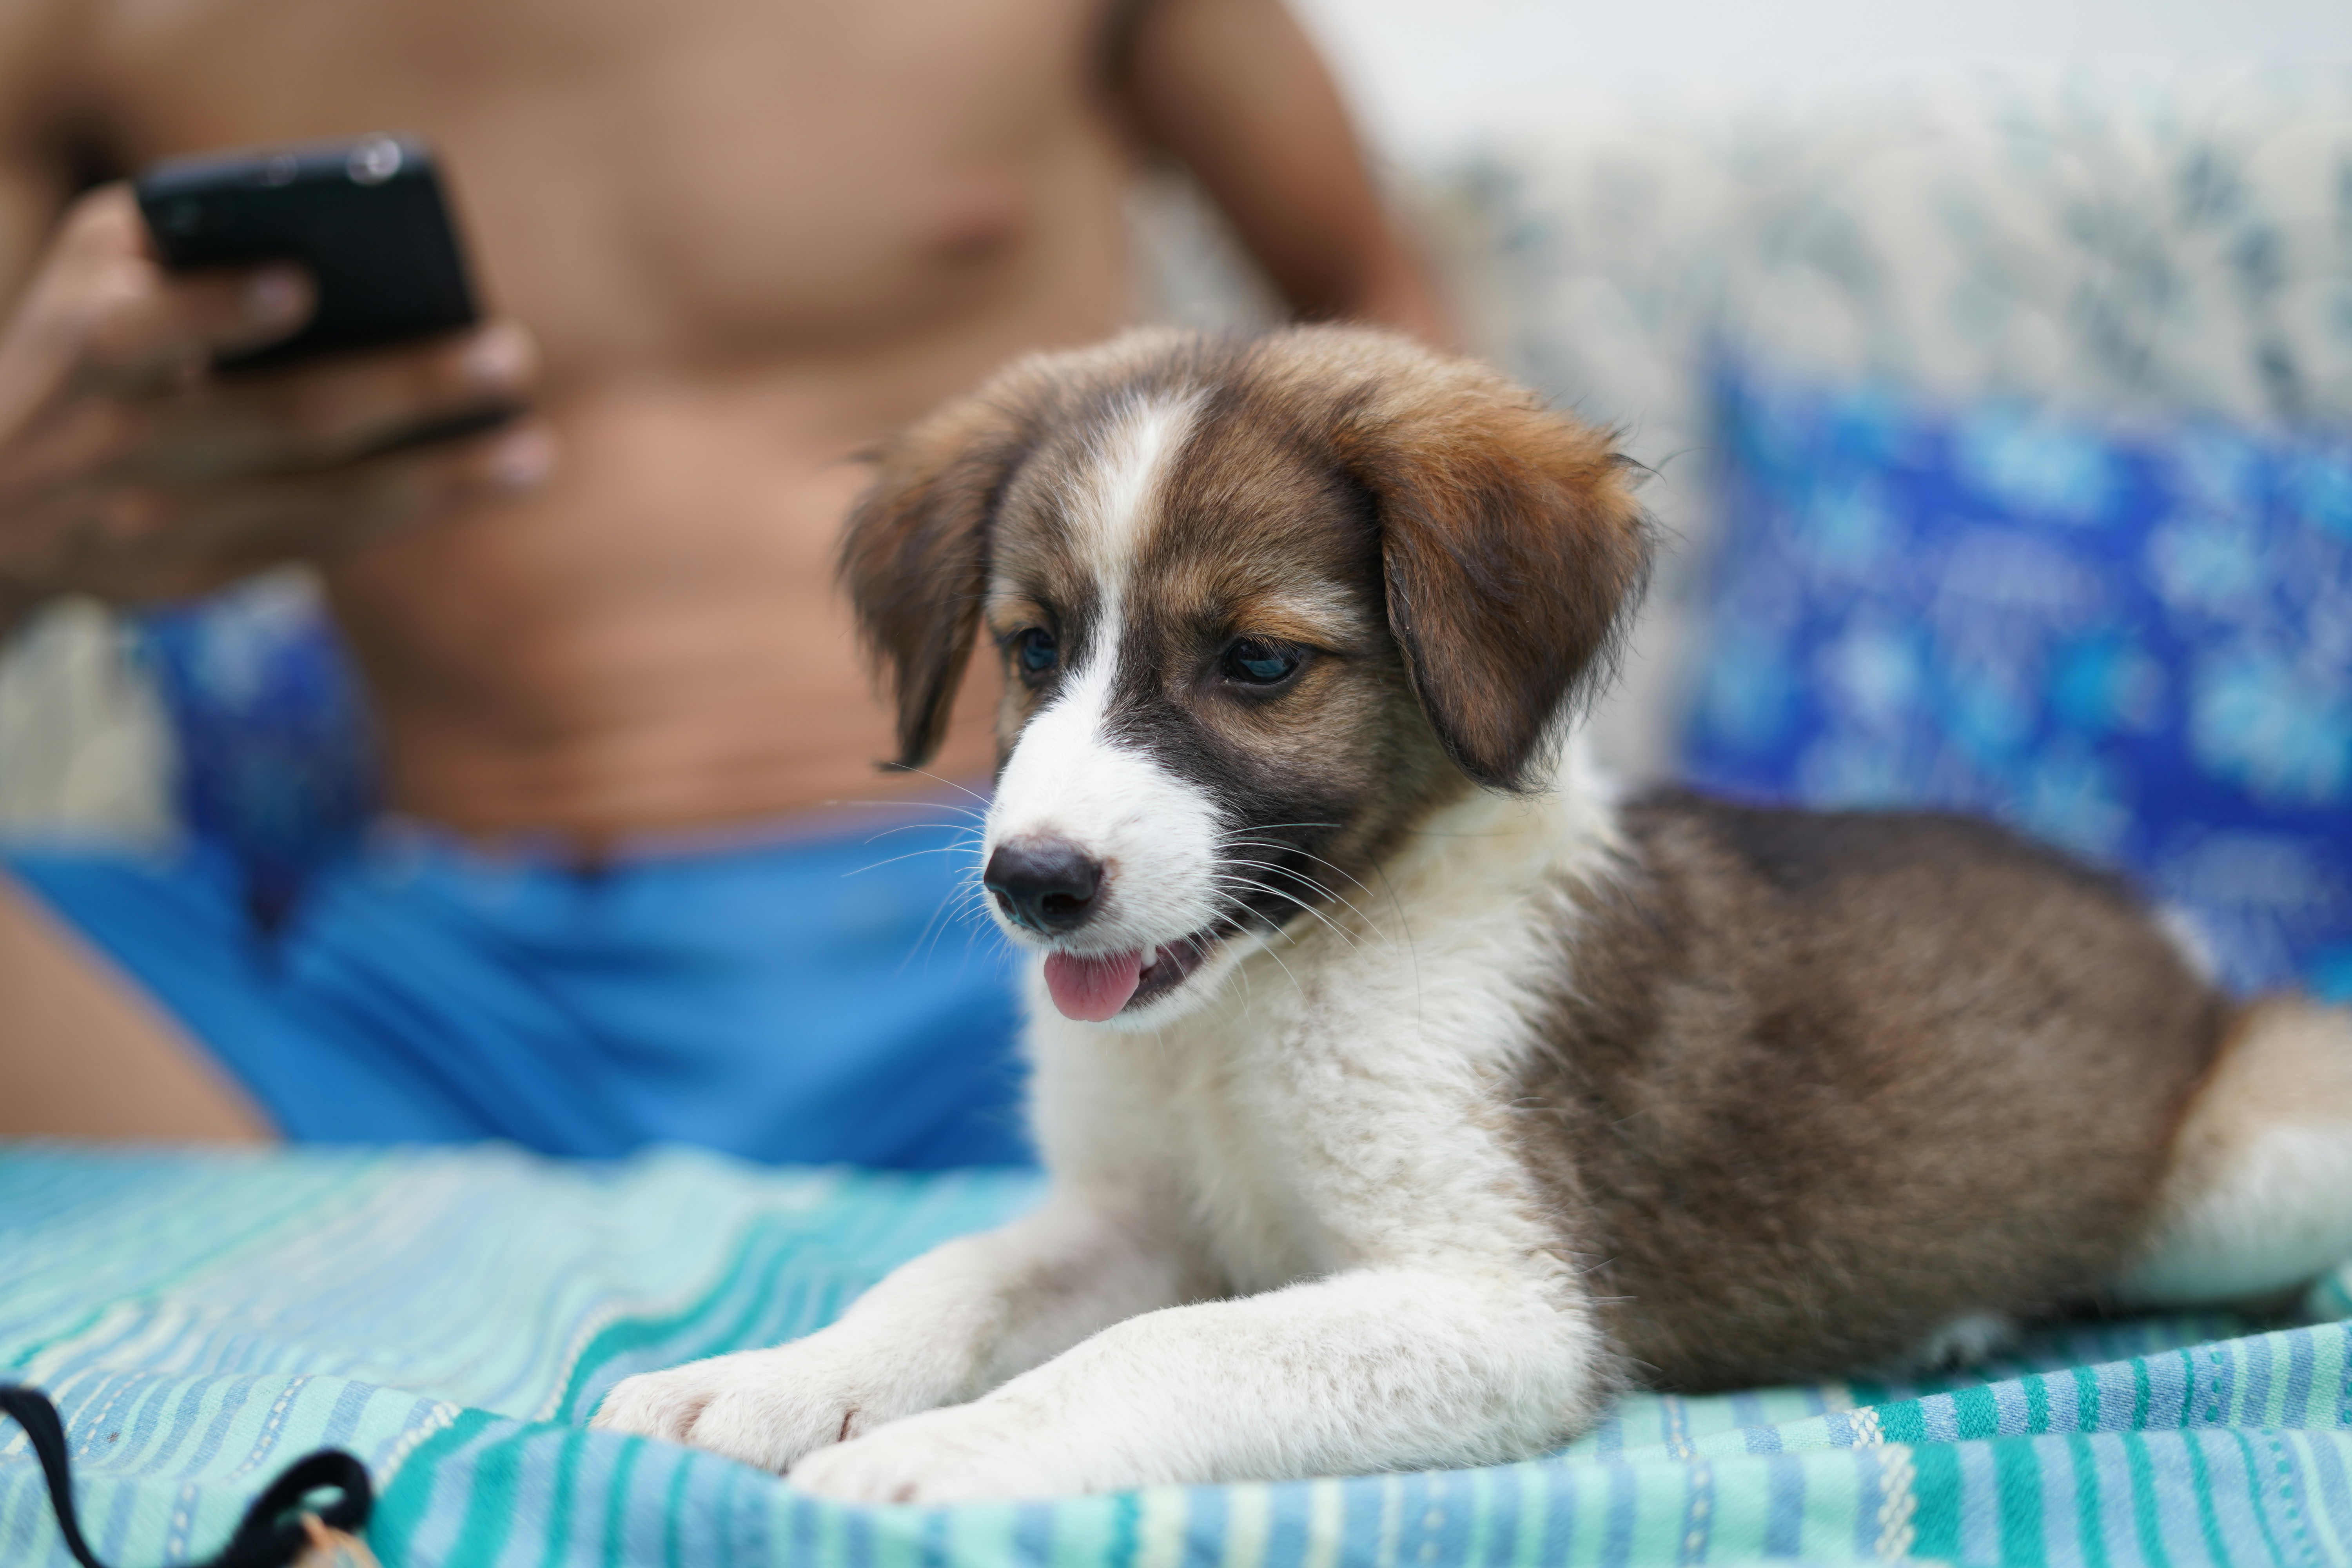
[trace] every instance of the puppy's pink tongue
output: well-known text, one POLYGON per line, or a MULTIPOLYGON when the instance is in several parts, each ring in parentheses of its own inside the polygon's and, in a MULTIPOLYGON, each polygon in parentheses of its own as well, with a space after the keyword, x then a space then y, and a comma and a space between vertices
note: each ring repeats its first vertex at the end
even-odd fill
POLYGON ((1045 957, 1044 974, 1056 1008, 1066 1016, 1077 1021, 1102 1022, 1118 1014, 1136 991, 1145 955, 1140 950, 1097 957, 1077 957, 1057 952, 1045 957))

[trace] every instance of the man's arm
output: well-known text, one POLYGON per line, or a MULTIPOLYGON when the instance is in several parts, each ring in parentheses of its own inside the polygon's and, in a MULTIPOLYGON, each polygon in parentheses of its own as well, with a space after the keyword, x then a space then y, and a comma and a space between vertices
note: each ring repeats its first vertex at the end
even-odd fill
MULTIPOLYGON (((66 111, 81 85, 84 37, 72 0, 29 0, 20 5, 0 5, 0 327, 5 327, 27 285, 58 216, 71 194, 61 132, 66 111)), ((0 640, 5 637, 38 595, 0 573, 0 640)))
POLYGON ((1338 89, 1310 40, 1280 0, 1133 0, 1116 63, 1120 96, 1141 137, 1188 166, 1235 225, 1244 241, 1294 309, 1308 318, 1357 321, 1396 328, 1442 347, 1454 347, 1454 331, 1425 267, 1381 205, 1338 89))
POLYGON ((0 7, 0 317, 14 304, 68 194, 58 131, 80 82, 82 48, 78 7, 68 0, 19 0, 0 7))

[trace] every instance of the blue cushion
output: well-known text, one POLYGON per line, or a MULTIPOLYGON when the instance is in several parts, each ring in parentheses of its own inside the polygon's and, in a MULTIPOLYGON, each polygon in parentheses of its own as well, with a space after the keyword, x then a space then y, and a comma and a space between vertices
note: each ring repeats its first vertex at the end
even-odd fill
POLYGON ((2251 990, 2303 982, 2331 996, 2352 995, 2352 432, 2258 432, 2205 420, 2126 424, 2053 416, 2007 402, 1950 408, 1881 385, 1813 385, 1729 358, 1712 375, 1722 537, 1713 561, 1685 757, 1696 783, 1740 795, 1829 806, 1926 805, 1986 812, 2134 877, 2189 917, 2232 986, 2251 990))

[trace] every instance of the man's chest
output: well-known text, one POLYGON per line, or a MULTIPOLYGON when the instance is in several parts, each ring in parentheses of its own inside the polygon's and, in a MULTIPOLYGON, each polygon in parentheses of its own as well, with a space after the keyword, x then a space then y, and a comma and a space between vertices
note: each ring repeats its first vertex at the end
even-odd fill
POLYGON ((553 346, 656 353, 698 341, 802 340, 955 310, 957 293, 1003 267, 1053 222, 1068 166, 1116 159, 1096 81, 1100 0, 862 0, 856 4, 688 0, 656 7, 610 0, 417 0, 318 5, 291 0, 115 0, 100 32, 104 93, 132 162, 182 150, 397 128, 420 132, 440 148, 486 287, 501 303, 522 305, 553 346))

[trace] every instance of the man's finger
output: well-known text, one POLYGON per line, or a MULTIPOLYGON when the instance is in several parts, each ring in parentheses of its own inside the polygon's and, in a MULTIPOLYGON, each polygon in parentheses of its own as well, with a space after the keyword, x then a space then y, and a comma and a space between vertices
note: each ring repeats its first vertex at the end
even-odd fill
POLYGON ((525 399, 536 374, 536 353, 528 332, 513 322, 498 322, 469 333, 424 345, 383 350, 255 374, 215 379, 148 409, 132 471, 153 477, 194 479, 327 468, 362 456, 412 431, 463 416, 517 406, 525 399))
POLYGON ((205 374, 215 354, 258 348, 294 332, 312 311, 314 289, 303 269, 287 263, 173 276, 144 257, 124 257, 109 259, 80 283, 82 372, 91 382, 121 391, 151 391, 194 380, 205 374))
POLYGON ((405 449, 326 472, 252 479, 190 491, 181 518, 185 545, 240 571, 287 559, 324 560, 499 497, 533 490, 551 473, 558 455, 554 435, 543 421, 534 420, 492 436, 441 446, 405 449))

